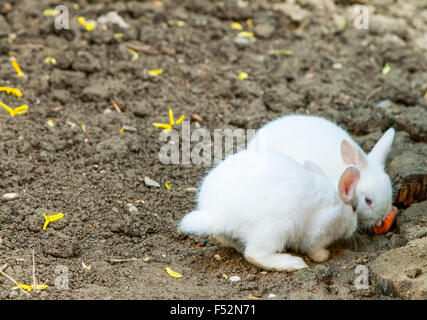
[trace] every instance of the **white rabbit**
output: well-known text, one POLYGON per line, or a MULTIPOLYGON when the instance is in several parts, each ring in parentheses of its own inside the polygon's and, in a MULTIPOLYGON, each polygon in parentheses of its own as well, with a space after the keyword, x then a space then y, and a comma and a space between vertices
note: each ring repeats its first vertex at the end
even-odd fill
POLYGON ((367 156, 346 131, 335 123, 320 117, 301 115, 288 115, 268 123, 259 130, 248 145, 248 149, 260 150, 260 147, 267 150, 274 150, 286 154, 300 163, 308 160, 318 165, 332 181, 337 180, 346 165, 352 164, 360 170, 361 177, 356 190, 356 195, 359 203, 357 211, 360 226, 366 228, 380 224, 391 209, 392 205, 392 186, 389 176, 385 173, 384 164, 387 156, 391 148, 395 132, 393 128, 387 130, 367 156), (341 143, 344 139, 348 141, 341 150, 341 143))
POLYGON ((213 241, 225 246, 233 247, 242 253, 248 261, 264 269, 293 271, 308 267, 302 258, 288 254, 280 253, 287 248, 306 253, 316 262, 322 262, 328 260, 329 252, 324 248, 338 238, 350 237, 356 228, 357 218, 352 208, 354 191, 359 178, 359 170, 352 165, 345 168, 336 186, 326 177, 316 165, 308 162, 303 166, 281 153, 269 151, 264 154, 263 163, 263 170, 254 170, 253 155, 250 151, 244 150, 226 158, 219 165, 209 172, 202 182, 198 196, 198 204, 196 210, 186 215, 181 221, 179 227, 180 232, 201 235, 211 235, 213 241))

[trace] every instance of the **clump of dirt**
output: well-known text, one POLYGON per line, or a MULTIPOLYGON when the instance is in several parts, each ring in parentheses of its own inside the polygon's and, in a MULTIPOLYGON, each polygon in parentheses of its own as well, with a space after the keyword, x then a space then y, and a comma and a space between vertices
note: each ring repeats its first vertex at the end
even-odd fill
MULTIPOLYGON (((415 162, 426 158, 427 67, 425 31, 427 27, 426 10, 420 1, 363 1, 369 8, 371 25, 368 30, 354 27, 355 8, 351 1, 301 1, 285 5, 271 1, 171 1, 29 1, 7 0, 0 3, 0 86, 20 88, 24 95, 19 98, 0 92, 0 100, 13 108, 27 103, 28 113, 11 117, 6 110, 0 110, 0 194, 18 192, 19 198, 1 203, 0 210, 0 264, 9 264, 5 272, 19 282, 32 283, 32 250, 34 250, 38 282, 50 285, 47 289, 31 297, 41 299, 244 299, 250 296, 284 299, 390 299, 390 292, 383 290, 373 277, 367 289, 355 288, 356 265, 369 266, 381 254, 415 239, 425 237, 426 220, 408 214, 404 226, 396 225, 386 235, 357 234, 352 241, 334 244, 330 261, 319 266, 308 260, 309 269, 293 273, 265 272, 248 263, 234 250, 216 248, 208 239, 182 236, 176 230, 177 221, 194 207, 195 189, 209 167, 194 164, 164 165, 159 161, 159 152, 164 143, 159 137, 161 129, 152 126, 153 122, 169 122, 168 108, 172 108, 176 119, 183 114, 188 121, 192 113, 191 131, 201 127, 210 130, 228 128, 256 129, 276 117, 290 113, 323 115, 337 122, 350 131, 368 152, 387 127, 394 126, 398 132, 390 160, 410 150, 415 162), (79 16, 94 20, 114 10, 131 26, 125 30, 114 24, 98 25, 90 31, 76 21, 79 16), (55 29, 55 16, 43 16, 43 10, 64 4, 69 8, 70 29, 55 29), (64 212, 64 219, 49 224, 43 231, 43 213, 54 214, 64 212), (239 37, 239 31, 229 25, 238 21, 244 31, 253 32, 254 38, 239 37), (14 55, 26 76, 18 78, 9 57, 14 55), (167 266, 182 274, 184 278, 172 278, 163 270, 167 266), (146 186, 145 176, 157 181, 160 187, 146 186), (162 68, 164 73, 154 77, 147 71, 162 68), (241 277, 240 281, 230 282, 224 275, 241 277), (250 75, 244 81, 236 77, 243 71, 250 75), (56 63, 43 62, 52 56, 56 63)), ((28 298, 11 288, 14 283, 0 276, 0 299, 19 299, 28 298)), ((395 187, 413 173, 425 178, 425 170, 392 174, 395 187)), ((425 193, 417 196, 418 201, 425 199, 425 193)), ((407 206, 397 204, 403 213, 407 206)), ((414 163, 403 158, 401 163, 414 163)))

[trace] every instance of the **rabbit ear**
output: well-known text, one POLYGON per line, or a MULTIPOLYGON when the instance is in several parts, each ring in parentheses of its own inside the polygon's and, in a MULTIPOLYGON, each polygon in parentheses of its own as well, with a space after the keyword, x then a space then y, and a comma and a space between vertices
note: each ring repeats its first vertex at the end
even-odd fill
POLYGON ((352 166, 348 166, 341 175, 341 176, 338 183, 338 191, 341 199, 342 199, 344 203, 348 203, 349 202, 353 199, 355 190, 360 178, 360 172, 356 167, 352 166))
POLYGON ((375 145, 374 147, 368 155, 368 158, 378 162, 384 166, 386 158, 391 149, 395 133, 395 131, 393 128, 389 128, 383 135, 375 145))
POLYGON ((324 176, 326 176, 326 175, 322 169, 317 165, 314 163, 310 161, 304 161, 304 164, 303 164, 306 169, 313 172, 318 173, 324 176))
POLYGON ((366 157, 360 149, 354 146, 348 141, 344 139, 341 143, 341 154, 343 161, 346 165, 353 165, 361 169, 365 167, 366 163, 366 157))

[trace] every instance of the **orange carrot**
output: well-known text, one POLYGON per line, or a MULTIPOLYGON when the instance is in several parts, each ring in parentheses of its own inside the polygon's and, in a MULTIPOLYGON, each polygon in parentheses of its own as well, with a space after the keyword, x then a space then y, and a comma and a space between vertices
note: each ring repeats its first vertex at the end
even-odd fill
POLYGON ((394 205, 392 208, 385 218, 382 223, 379 227, 375 226, 372 229, 372 231, 376 234, 383 234, 387 232, 388 232, 396 218, 397 213, 397 209, 394 205))

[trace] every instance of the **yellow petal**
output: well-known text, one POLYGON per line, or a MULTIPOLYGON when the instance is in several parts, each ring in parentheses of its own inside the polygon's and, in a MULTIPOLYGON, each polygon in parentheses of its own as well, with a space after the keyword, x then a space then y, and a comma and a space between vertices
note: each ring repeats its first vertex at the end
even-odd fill
POLYGON ((47 63, 56 64, 56 59, 50 56, 49 56, 45 58, 44 63, 47 63))
POLYGON ((382 70, 382 74, 385 75, 387 75, 391 70, 391 68, 389 64, 387 62, 382 70))
POLYGON ((154 126, 158 128, 171 129, 171 125, 170 124, 160 123, 153 123, 153 127, 154 126))
POLYGON ((78 23, 79 23, 84 26, 86 26, 87 23, 85 18, 80 16, 80 17, 77 18, 78 23))
POLYGON ((180 124, 184 119, 184 115, 182 115, 176 122, 176 124, 180 124))
POLYGON ((53 128, 54 127, 54 123, 52 119, 50 119, 46 121, 46 123, 48 126, 53 128))
POLYGON ((18 286, 15 286, 10 289, 15 290, 19 289, 19 287, 25 291, 32 291, 33 289, 33 285, 28 285, 20 283, 18 283, 18 286))
POLYGON ((86 28, 87 31, 92 31, 95 27, 95 23, 93 22, 89 22, 91 23, 87 23, 86 28))
POLYGON ((22 96, 22 92, 17 88, 5 87, 0 87, 0 91, 5 91, 6 93, 7 94, 14 95, 19 98, 22 96))
POLYGON ((169 186, 168 180, 165 184, 166 189, 171 189, 170 184, 169 186))
MULTIPOLYGON (((25 291, 33 291, 33 285, 28 285, 20 283, 17 284, 20 286, 15 286, 10 289, 15 290, 19 289, 19 287, 25 291)), ((43 290, 47 288, 49 286, 47 285, 37 285, 37 290, 43 290)))
POLYGON ((163 69, 151 69, 153 70, 149 70, 148 73, 149 75, 154 77, 162 74, 163 73, 163 69))
POLYGON ((5 109, 10 113, 12 112, 12 110, 9 106, 2 102, 0 102, 0 106, 1 106, 5 109))
POLYGON ((253 32, 243 31, 239 33, 238 36, 238 37, 247 38, 253 38, 254 36, 253 32))
POLYGON ((241 24, 237 22, 232 22, 230 25, 230 26, 233 30, 237 30, 239 31, 243 30, 243 28, 241 24))
POLYGON ((246 21, 247 24, 249 28, 253 28, 253 23, 252 19, 248 18, 246 21))
POLYGON ((24 77, 25 75, 22 71, 16 59, 16 58, 13 57, 11 61, 12 65, 16 71, 17 72, 17 76, 20 77, 24 77))
POLYGON ((172 109, 169 109, 169 115, 170 125, 172 125, 176 122, 174 122, 173 111, 172 109))
POLYGON ((60 11, 59 11, 55 9, 46 9, 43 11, 43 15, 46 16, 56 16, 60 14, 60 11))
POLYGON ((243 80, 248 78, 248 74, 245 72, 243 72, 238 75, 238 79, 243 80))
POLYGON ((60 213, 56 214, 48 216, 48 218, 50 221, 51 222, 52 222, 62 219, 64 215, 64 213, 60 213))
POLYGON ((37 285, 36 288, 37 286, 37 290, 43 290, 49 287, 47 286, 49 285, 37 285))
POLYGON ((127 49, 127 50, 132 56, 132 60, 135 61, 139 59, 139 54, 134 50, 130 48, 127 49))
POLYGON ((168 274, 169 275, 174 278, 180 278, 184 276, 174 271, 169 267, 165 267, 165 269, 168 274))
POLYGON ((279 56, 284 55, 292 55, 292 51, 290 50, 286 50, 287 49, 283 50, 275 50, 274 53, 275 54, 279 56))
POLYGON ((44 212, 43 215, 45 219, 45 222, 43 228, 43 230, 46 230, 47 225, 51 222, 53 222, 62 219, 64 215, 64 213, 60 213, 52 215, 47 216, 44 212))
POLYGON ((82 122, 81 121, 80 126, 81 128, 84 133, 88 133, 88 132, 84 123, 82 122))
POLYGON ((91 269, 91 265, 86 265, 82 260, 82 267, 85 269, 90 271, 91 269))
POLYGON ((261 298, 253 296, 252 296, 247 297, 251 300, 261 300, 261 298))
POLYGON ((14 116, 20 114, 25 114, 28 110, 28 105, 22 105, 12 110, 11 115, 12 116, 14 116))

